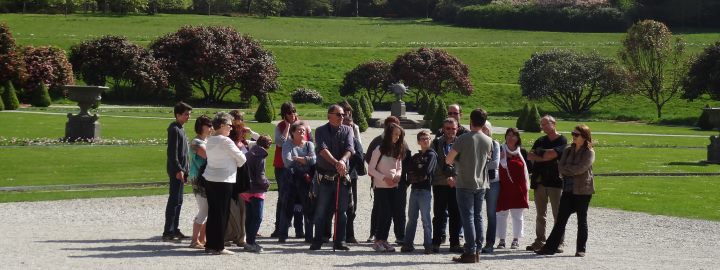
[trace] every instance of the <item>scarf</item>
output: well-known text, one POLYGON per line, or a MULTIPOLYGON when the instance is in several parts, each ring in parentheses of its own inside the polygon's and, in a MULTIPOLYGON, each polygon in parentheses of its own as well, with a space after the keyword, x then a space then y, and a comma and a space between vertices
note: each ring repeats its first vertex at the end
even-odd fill
POLYGON ((514 151, 509 150, 507 144, 502 144, 501 147, 501 153, 505 153, 505 158, 501 158, 500 161, 500 166, 506 168, 506 171, 511 182, 515 183, 510 175, 509 170, 507 164, 508 155, 517 156, 519 156, 523 164, 524 172, 524 177, 527 184, 528 186, 529 184, 529 173, 528 173, 526 161, 524 159, 521 154, 521 149, 518 145, 514 151))

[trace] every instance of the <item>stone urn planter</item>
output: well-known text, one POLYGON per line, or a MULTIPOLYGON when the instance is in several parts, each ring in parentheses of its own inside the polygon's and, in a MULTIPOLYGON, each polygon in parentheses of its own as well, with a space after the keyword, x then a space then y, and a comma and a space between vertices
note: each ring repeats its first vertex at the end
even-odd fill
MULTIPOLYGON (((720 164, 720 136, 713 135, 709 137, 711 143, 707 147, 707 163, 720 164)), ((710 122, 715 128, 720 130, 720 108, 703 108, 708 114, 710 122)))
POLYGON ((70 100, 78 102, 78 106, 80 107, 80 113, 75 115, 68 113, 68 122, 66 123, 65 140, 70 142, 81 141, 91 141, 100 138, 100 125, 97 114, 91 115, 90 116, 89 111, 95 103, 101 100, 101 94, 109 88, 101 86, 82 86, 68 85, 64 87, 66 88, 70 100))

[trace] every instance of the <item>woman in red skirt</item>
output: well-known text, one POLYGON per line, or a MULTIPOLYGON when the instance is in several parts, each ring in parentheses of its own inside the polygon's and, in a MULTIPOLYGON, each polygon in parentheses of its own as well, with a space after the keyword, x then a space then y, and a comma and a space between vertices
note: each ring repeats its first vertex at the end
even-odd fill
POLYGON ((527 152, 521 148, 521 140, 519 132, 516 128, 508 128, 505 134, 505 144, 501 145, 500 164, 499 172, 500 178, 500 192, 497 204, 497 229, 496 234, 500 239, 497 249, 501 249, 506 248, 505 239, 507 228, 507 221, 508 215, 512 215, 513 233, 513 240, 510 248, 515 249, 519 247, 519 240, 523 235, 523 216, 524 210, 528 208, 528 189, 529 182, 528 163, 526 163, 527 152))

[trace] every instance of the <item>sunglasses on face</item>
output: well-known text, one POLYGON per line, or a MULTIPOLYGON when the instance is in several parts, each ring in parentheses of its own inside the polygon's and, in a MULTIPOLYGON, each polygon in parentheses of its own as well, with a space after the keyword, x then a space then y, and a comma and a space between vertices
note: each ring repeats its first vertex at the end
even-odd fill
POLYGON ((574 137, 579 137, 581 134, 578 132, 574 131, 570 133, 572 134, 571 135, 574 137))
POLYGON ((347 115, 340 113, 329 113, 330 115, 334 115, 341 118, 343 118, 347 115))

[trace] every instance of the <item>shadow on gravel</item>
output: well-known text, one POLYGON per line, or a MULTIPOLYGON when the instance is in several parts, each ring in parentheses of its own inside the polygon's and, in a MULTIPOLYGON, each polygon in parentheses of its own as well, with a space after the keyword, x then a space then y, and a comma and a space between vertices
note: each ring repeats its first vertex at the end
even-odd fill
POLYGON ((184 246, 157 245, 149 244, 141 244, 139 245, 114 246, 79 248, 64 248, 61 250, 92 252, 103 252, 105 253, 77 256, 67 256, 71 258, 135 258, 158 257, 196 256, 202 255, 206 254, 196 249, 190 249, 184 246))
POLYGON ((446 262, 411 262, 413 261, 408 262, 402 261, 404 262, 360 262, 351 264, 341 265, 337 264, 332 267, 392 267, 405 267, 415 265, 441 265, 458 264, 449 260, 446 262))
POLYGON ((144 239, 103 239, 81 240, 51 240, 37 241, 35 242, 46 243, 90 243, 88 244, 97 243, 117 243, 140 242, 145 242, 158 240, 159 242, 160 238, 158 237, 154 237, 156 238, 144 239))

